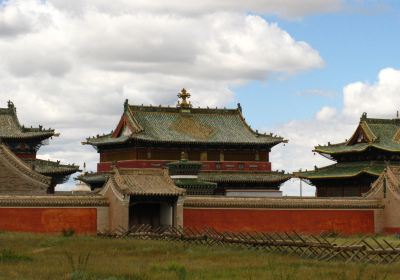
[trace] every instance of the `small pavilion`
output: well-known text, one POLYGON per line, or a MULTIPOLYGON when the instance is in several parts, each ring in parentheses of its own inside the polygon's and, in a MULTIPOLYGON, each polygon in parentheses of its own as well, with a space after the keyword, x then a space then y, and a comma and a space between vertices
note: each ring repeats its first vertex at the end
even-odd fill
POLYGON ((142 169, 132 168, 127 169, 114 167, 112 170, 106 183, 100 192, 103 196, 107 197, 110 204, 109 208, 110 222, 110 230, 122 229, 126 230, 136 225, 148 224, 154 227, 165 226, 183 226, 183 201, 185 190, 177 187, 169 176, 167 169, 153 168, 142 169))

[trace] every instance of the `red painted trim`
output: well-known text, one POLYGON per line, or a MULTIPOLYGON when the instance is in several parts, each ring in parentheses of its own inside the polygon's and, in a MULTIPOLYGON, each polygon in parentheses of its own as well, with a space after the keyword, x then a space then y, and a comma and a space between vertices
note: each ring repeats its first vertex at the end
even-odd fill
POLYGON ((121 131, 125 125, 126 123, 126 119, 125 115, 122 115, 118 124, 112 135, 113 139, 114 138, 119 136, 121 131))
POLYGON ((16 153, 17 157, 19 157, 21 159, 36 159, 36 153, 16 153))
MULTIPOLYGON (((203 166, 201 170, 204 171, 216 171, 220 170, 229 171, 264 171, 268 172, 271 171, 271 162, 241 161, 226 161, 220 162, 206 161, 202 161, 203 166), (243 169, 238 167, 243 164, 243 169), (219 165, 219 168, 216 167, 219 165)), ((116 163, 117 167, 124 168, 161 168, 165 167, 167 163, 172 162, 165 160, 125 160, 123 161, 119 161, 116 163)), ((97 172, 106 172, 111 170, 112 162, 102 162, 97 164, 97 172)))
POLYGON ((270 209, 217 209, 195 208, 184 208, 184 227, 199 230, 205 230, 211 227, 218 231, 241 232, 295 232, 310 234, 319 234, 323 232, 335 232, 343 234, 371 234, 375 232, 374 223, 374 210, 312 210, 308 210, 296 209, 292 210, 270 209))
POLYGON ((96 234, 97 230, 97 208, 0 208, 0 231, 32 232, 47 233, 53 233, 60 232, 66 229, 74 229, 75 232, 79 234, 96 234))
POLYGON ((126 126, 128 126, 132 132, 134 129, 128 120, 125 114, 123 114, 115 130, 111 136, 115 138, 120 136, 122 129, 126 126))
POLYGON ((384 233, 389 234, 400 234, 400 227, 385 227, 384 229, 384 233))

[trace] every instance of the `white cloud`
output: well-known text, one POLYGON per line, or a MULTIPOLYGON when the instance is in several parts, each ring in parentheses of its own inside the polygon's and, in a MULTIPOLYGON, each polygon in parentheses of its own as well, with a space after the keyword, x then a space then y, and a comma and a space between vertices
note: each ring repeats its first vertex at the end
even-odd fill
POLYGON ((112 1, 104 0, 88 0, 74 1, 52 0, 51 2, 60 9, 67 10, 72 12, 81 13, 88 9, 95 9, 99 11, 113 14, 130 13, 138 10, 152 13, 171 14, 185 14, 191 16, 213 13, 217 11, 223 11, 245 13, 251 12, 261 14, 271 14, 280 16, 286 18, 300 18, 304 16, 319 13, 326 13, 335 12, 343 8, 345 1, 339 0, 305 0, 301 1, 283 0, 254 0, 250 1, 234 0, 220 0, 186 1, 172 0, 168 1, 156 0, 151 1, 143 0, 129 1, 131 0, 116 0, 112 1))
POLYGON ((78 163, 89 162, 89 167, 93 169, 98 156, 93 149, 79 145, 85 137, 113 129, 121 115, 123 102, 127 97, 133 104, 175 104, 177 91, 186 86, 193 93, 192 102, 197 106, 222 106, 234 100, 233 86, 256 80, 265 80, 271 73, 295 73, 320 67, 324 64, 317 51, 305 42, 297 41, 275 23, 270 23, 256 14, 265 13, 297 18, 315 12, 329 12, 340 8, 339 1, 332 0, 322 6, 322 1, 310 0, 310 5, 286 4, 281 1, 256 1, 248 6, 239 1, 217 1, 195 2, 169 1, 168 7, 160 2, 140 1, 62 1, 10 0, 0 5, 0 101, 3 105, 9 98, 15 102, 22 124, 36 126, 40 123, 57 129, 61 134, 61 138, 54 140, 40 151, 43 157, 78 163))
MULTIPOLYGON (((318 154, 314 155, 312 151, 315 146, 320 144, 335 143, 342 142, 351 137, 358 124, 360 116, 363 112, 367 112, 369 117, 386 118, 395 118, 397 110, 400 110, 400 70, 389 68, 380 70, 377 82, 372 83, 362 82, 356 82, 346 85, 343 89, 343 109, 339 112, 334 108, 327 106, 322 107, 316 114, 314 119, 310 120, 295 120, 274 129, 279 135, 282 135, 289 140, 289 144, 284 147, 280 146, 273 149, 271 158, 274 168, 283 169, 290 172, 299 170, 312 169, 316 166, 324 166, 334 163, 324 158, 318 154)), ((282 188, 287 195, 298 195, 299 192, 298 181, 289 181, 282 188)), ((304 193, 307 195, 313 195, 315 191, 313 187, 306 187, 304 184, 304 193)))
POLYGON ((316 120, 321 121, 327 121, 333 118, 337 115, 337 110, 334 108, 328 106, 324 106, 324 107, 320 109, 321 110, 316 113, 316 120))
POLYGON ((395 114, 400 108, 400 71, 392 68, 387 68, 379 71, 378 81, 372 84, 365 82, 357 82, 347 85, 344 89, 344 108, 343 113, 351 117, 359 116, 364 112, 379 117, 393 118, 395 114))

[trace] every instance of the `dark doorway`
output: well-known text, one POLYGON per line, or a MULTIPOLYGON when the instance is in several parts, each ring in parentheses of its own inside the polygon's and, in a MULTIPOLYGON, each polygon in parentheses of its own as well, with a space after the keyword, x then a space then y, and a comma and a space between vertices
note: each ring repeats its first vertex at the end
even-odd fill
POLYGON ((132 205, 129 210, 129 226, 131 227, 134 225, 138 225, 143 224, 150 225, 153 227, 159 227, 160 225, 160 204, 158 203, 139 203, 132 205))

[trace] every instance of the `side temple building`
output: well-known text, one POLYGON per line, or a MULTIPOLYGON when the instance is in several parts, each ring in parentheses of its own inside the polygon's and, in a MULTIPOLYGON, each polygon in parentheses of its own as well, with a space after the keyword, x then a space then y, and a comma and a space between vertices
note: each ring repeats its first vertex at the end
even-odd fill
POLYGON ((38 159, 36 155, 41 146, 47 144, 49 140, 48 139, 59 135, 52 129, 44 129, 41 125, 36 128, 28 128, 20 124, 17 115, 17 110, 13 103, 9 100, 7 108, 0 108, 0 143, 5 146, 2 150, 4 155, 12 153, 12 157, 17 157, 22 160, 21 164, 30 168, 34 172, 47 177, 49 180, 47 190, 48 193, 54 193, 55 185, 63 183, 68 179, 70 175, 78 171, 80 167, 73 165, 66 165, 62 164, 58 161, 53 161, 38 159))
POLYGON ((278 137, 271 134, 263 134, 251 129, 244 119, 240 105, 235 109, 224 109, 194 108, 187 99, 191 96, 184 88, 179 95, 180 100, 176 107, 148 106, 129 105, 126 100, 123 114, 115 130, 111 133, 86 139, 84 143, 95 147, 100 155, 100 160, 95 174, 86 174, 79 178, 95 188, 103 185, 113 164, 119 168, 161 168, 166 167, 168 163, 177 163, 169 166, 176 172, 176 167, 186 169, 186 174, 174 175, 180 187, 186 188, 189 194, 215 194, 233 196, 267 196, 280 195, 279 186, 291 177, 290 175, 272 170, 269 154, 271 150, 275 145, 286 142, 282 137, 278 137), (195 180, 187 180, 191 170, 195 173, 195 180))
POLYGON ((368 118, 365 112, 361 117, 357 128, 349 140, 338 144, 329 144, 325 146, 316 146, 314 151, 337 162, 331 165, 306 172, 299 172, 295 175, 313 185, 317 187, 317 197, 357 197, 369 191, 373 182, 381 175, 388 163, 395 165, 400 164, 400 119, 386 119, 368 118))

